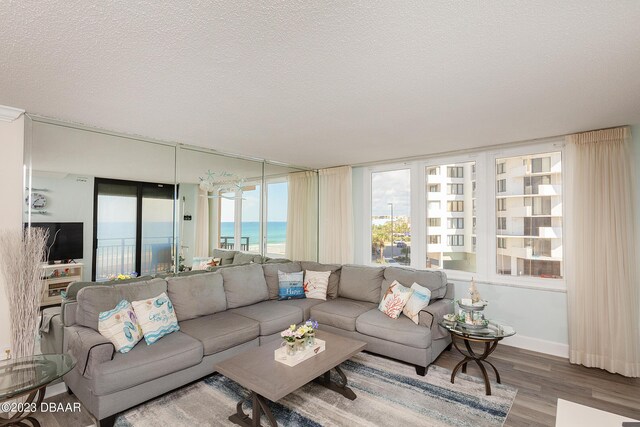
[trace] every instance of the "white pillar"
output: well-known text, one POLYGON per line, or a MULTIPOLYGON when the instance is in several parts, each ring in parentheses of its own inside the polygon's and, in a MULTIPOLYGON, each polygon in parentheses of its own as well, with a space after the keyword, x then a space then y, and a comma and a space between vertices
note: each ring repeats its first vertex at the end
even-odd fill
MULTIPOLYGON (((24 161, 23 157, 25 122, 23 111, 9 107, 0 106, 0 149, 2 153, 3 165, 0 169, 0 181, 2 185, 0 189, 0 198, 3 202, 0 206, 0 229, 14 229, 22 226, 23 196, 23 169, 24 161)), ((5 358, 4 350, 10 348, 10 326, 9 307, 5 289, 7 285, 6 279, 0 276, 0 361, 5 358)))

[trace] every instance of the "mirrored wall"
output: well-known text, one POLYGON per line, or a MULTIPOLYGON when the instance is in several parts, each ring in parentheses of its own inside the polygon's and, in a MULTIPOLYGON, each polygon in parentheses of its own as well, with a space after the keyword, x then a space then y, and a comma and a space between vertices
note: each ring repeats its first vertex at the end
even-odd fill
POLYGON ((289 188, 302 178, 317 187, 317 172, 261 160, 221 154, 204 148, 136 138, 29 116, 25 131, 25 199, 25 224, 48 228, 50 235, 49 261, 62 262, 71 260, 82 265, 82 280, 107 280, 121 274, 150 275, 188 270, 203 259, 211 257, 214 249, 238 250, 275 258, 291 258, 304 252, 304 259, 317 259, 317 191, 295 199, 289 188))

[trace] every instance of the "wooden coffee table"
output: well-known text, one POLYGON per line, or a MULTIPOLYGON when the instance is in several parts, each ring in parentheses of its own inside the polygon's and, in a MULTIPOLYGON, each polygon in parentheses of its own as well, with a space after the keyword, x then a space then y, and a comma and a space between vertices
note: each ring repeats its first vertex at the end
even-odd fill
POLYGON ((250 391, 250 395, 238 402, 235 413, 228 418, 231 422, 242 426, 259 426, 261 414, 266 415, 272 427, 278 425, 268 406, 267 400, 275 402, 308 383, 314 381, 352 400, 356 398, 355 394, 347 385, 347 379, 339 365, 364 349, 367 344, 364 342, 317 330, 316 337, 326 341, 326 350, 293 367, 288 366, 274 360, 274 351, 282 345, 280 340, 263 344, 257 348, 247 350, 215 365, 217 371, 250 391), (252 415, 245 414, 241 407, 246 400, 252 400, 252 415), (336 371, 340 378, 339 382, 332 381, 329 374, 332 369, 336 371))

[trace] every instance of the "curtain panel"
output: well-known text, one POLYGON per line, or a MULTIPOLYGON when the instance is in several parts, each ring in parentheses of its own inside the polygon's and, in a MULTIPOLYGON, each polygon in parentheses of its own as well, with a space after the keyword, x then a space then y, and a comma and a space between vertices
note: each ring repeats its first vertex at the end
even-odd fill
POLYGON ((286 258, 294 260, 302 260, 317 261, 317 255, 318 195, 318 184, 316 172, 310 171, 292 173, 288 175, 288 206, 286 244, 286 258))
POLYGON ((198 188, 198 195, 196 216, 195 245, 193 256, 198 257, 209 257, 209 203, 208 192, 198 188))
POLYGON ((567 175, 566 210, 566 275, 569 321, 569 350, 571 362, 589 367, 596 367, 631 377, 640 377, 640 297, 636 234, 637 216, 635 201, 636 189, 630 145, 631 133, 629 128, 625 127, 570 135, 566 139, 567 175))
POLYGON ((350 166, 332 168, 319 170, 319 262, 327 263, 346 264, 353 263, 354 247, 353 222, 352 179, 352 171, 350 166))

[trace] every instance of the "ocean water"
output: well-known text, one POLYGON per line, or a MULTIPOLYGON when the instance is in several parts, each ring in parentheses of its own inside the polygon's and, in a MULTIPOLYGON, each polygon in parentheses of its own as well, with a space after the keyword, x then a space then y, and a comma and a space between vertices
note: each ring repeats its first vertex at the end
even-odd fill
MULTIPOLYGON (((267 244, 280 244, 286 242, 286 222, 267 222, 267 244)), ((256 221, 257 222, 242 222, 242 237, 249 237, 249 244, 252 246, 260 243, 260 223, 256 221)), ((221 222, 221 236, 234 236, 234 222, 221 222)))
MULTIPOLYGON (((132 241, 135 239, 135 223, 131 222, 119 222, 115 223, 103 223, 99 224, 99 235, 98 233, 99 246, 112 246, 116 240, 119 245, 121 240, 132 241)), ((147 222, 143 224, 145 241, 152 243, 169 242, 173 234, 173 223, 169 222, 147 222)), ((267 222, 267 244, 282 244, 286 242, 286 222, 267 222)), ((258 245, 260 241, 260 222, 242 222, 242 237, 249 237, 250 246, 258 245)), ((234 236, 234 222, 221 222, 221 236, 234 236)))

